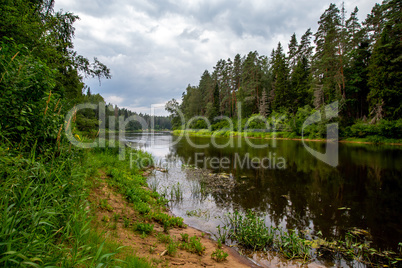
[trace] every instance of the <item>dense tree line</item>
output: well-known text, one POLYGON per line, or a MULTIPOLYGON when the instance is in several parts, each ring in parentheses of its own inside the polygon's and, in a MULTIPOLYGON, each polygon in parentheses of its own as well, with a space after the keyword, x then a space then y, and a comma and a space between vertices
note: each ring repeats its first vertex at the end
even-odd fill
POLYGON ((203 73, 198 86, 188 86, 182 97, 182 103, 178 106, 183 112, 186 119, 200 115, 212 120, 221 115, 236 118, 237 103, 241 103, 241 114, 243 118, 257 114, 268 116, 273 113, 281 113, 293 117, 302 112, 318 110, 331 102, 339 101, 340 117, 343 126, 349 126, 357 122, 376 123, 382 119, 397 120, 402 117, 402 41, 402 1, 387 0, 380 4, 376 4, 364 22, 360 22, 357 17, 358 10, 357 6, 347 17, 345 8, 330 4, 318 21, 318 29, 315 34, 309 29, 298 39, 294 33, 291 37, 286 54, 281 43, 273 50, 270 56, 259 55, 256 50, 243 56, 237 54, 233 59, 219 60, 211 73, 207 70, 203 73))
MULTIPOLYGON (((89 102, 97 104, 105 100, 98 94, 94 95, 90 94, 90 90, 84 83, 85 78, 111 79, 110 70, 95 57, 92 61, 80 55, 74 50, 73 41, 75 28, 73 23, 80 18, 72 13, 54 10, 54 0, 16 0, 10 1, 6 0, 0 4, 0 114, 0 137, 4 140, 11 140, 17 142, 31 143, 35 140, 49 141, 60 136, 59 129, 66 111, 70 110, 76 104, 89 102), (58 115, 44 120, 43 113, 48 114, 51 106, 58 115)), ((76 129, 83 131, 92 131, 96 133, 99 125, 99 112, 86 110, 78 112, 75 123, 76 129)), ((106 121, 113 115, 118 116, 122 115, 126 118, 135 114, 125 109, 114 108, 112 112, 107 112, 106 121)), ((155 117, 155 128, 169 128, 170 124, 167 118, 155 117)), ((127 130, 137 130, 141 128, 134 123, 128 125, 127 130)), ((146 120, 150 122, 149 116, 140 114, 146 120)))
POLYGON ((104 123, 103 127, 108 130, 114 130, 116 131, 120 129, 120 119, 123 120, 124 126, 123 128, 127 131, 139 131, 152 129, 157 130, 166 130, 171 129, 171 119, 166 116, 153 116, 146 114, 134 112, 125 108, 121 108, 110 103, 106 104, 104 98, 99 94, 91 94, 88 87, 87 94, 82 97, 88 103, 96 104, 97 109, 83 109, 77 112, 76 122, 78 131, 91 132, 95 134, 98 132, 100 125, 99 123, 103 121, 104 123), (105 112, 103 116, 99 114, 100 108, 103 108, 105 112))

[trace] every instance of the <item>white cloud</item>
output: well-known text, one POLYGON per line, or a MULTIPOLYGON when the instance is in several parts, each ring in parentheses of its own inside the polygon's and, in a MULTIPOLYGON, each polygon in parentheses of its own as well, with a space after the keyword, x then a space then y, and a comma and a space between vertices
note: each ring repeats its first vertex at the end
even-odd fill
MULTIPOLYGON (((271 51, 280 41, 285 49, 292 33, 296 33, 298 38, 309 28, 315 31, 320 15, 329 5, 331 1, 308 0, 299 1, 233 0, 199 0, 195 1, 175 0, 164 1, 148 0, 118 0, 114 1, 100 0, 57 0, 55 10, 63 9, 79 15, 81 19, 75 25, 76 29, 75 50, 90 59, 96 56, 110 68, 113 76, 112 80, 103 81, 100 88, 97 80, 87 80, 92 92, 102 94, 108 102, 139 111, 149 110, 152 103, 163 103, 172 98, 180 99, 182 93, 188 84, 197 84, 204 69, 211 69, 219 59, 233 58, 237 53, 244 55, 251 51, 257 50, 260 54, 269 56, 271 51)), ((345 2, 348 17, 356 4, 360 9, 360 19, 363 20, 374 5, 375 0, 350 0, 345 2)), ((342 1, 338 0, 337 4, 339 8, 342 1)))

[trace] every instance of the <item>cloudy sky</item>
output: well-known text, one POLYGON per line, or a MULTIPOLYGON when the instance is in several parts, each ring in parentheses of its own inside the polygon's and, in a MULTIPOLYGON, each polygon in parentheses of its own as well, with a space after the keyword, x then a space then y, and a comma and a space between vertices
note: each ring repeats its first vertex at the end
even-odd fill
MULTIPOLYGON (((295 32, 299 39, 308 28, 315 32, 319 18, 331 2, 326 0, 303 0, 295 1, 283 0, 279 1, 271 0, 149 0, 56 0, 55 9, 73 12, 81 18, 75 25, 76 33, 74 44, 78 53, 90 59, 96 57, 110 68, 113 78, 109 80, 103 80, 100 87, 98 80, 85 80, 93 93, 100 93, 106 101, 138 112, 150 113, 152 105, 163 107, 164 103, 173 98, 179 99, 188 84, 197 85, 204 70, 211 71, 219 59, 233 58, 238 53, 244 55, 251 51, 257 50, 261 55, 269 55, 272 49, 276 47, 279 40, 286 48, 291 35, 295 32)), ((377 1, 371 0, 344 0, 348 16, 355 6, 359 7, 359 18, 363 20, 377 1)), ((165 114, 162 107, 155 110, 156 114, 165 114)), ((339 8, 342 1, 333 1, 339 8)))

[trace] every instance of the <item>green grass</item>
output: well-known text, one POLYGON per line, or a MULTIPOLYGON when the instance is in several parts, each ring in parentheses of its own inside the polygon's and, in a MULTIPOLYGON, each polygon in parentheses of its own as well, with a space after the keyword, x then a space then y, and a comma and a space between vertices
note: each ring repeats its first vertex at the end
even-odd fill
POLYGON ((166 251, 167 249, 167 254, 172 257, 174 257, 176 255, 178 248, 177 244, 175 242, 171 241, 167 244, 166 251))
POLYGON ((201 256, 203 255, 206 249, 204 245, 201 243, 201 239, 196 236, 189 237, 188 235, 182 235, 182 241, 179 245, 179 249, 180 248, 189 252, 197 254, 201 256))
MULTIPOLYGON (((48 149, 39 155, 34 144, 30 152, 10 144, 0 144, 0 228, 0 267, 42 267, 46 266, 65 267, 95 267, 99 265, 108 266, 135 267, 151 267, 145 261, 130 256, 125 262, 118 261, 116 256, 122 249, 114 243, 106 241, 100 233, 91 225, 92 213, 88 205, 88 197, 93 181, 89 178, 96 175, 101 167, 106 169, 106 173, 111 178, 108 182, 114 187, 132 190, 125 192, 128 200, 134 201, 139 213, 147 214, 152 206, 160 208, 154 194, 146 190, 146 180, 139 175, 140 169, 136 164, 130 169, 128 157, 126 161, 118 161, 118 148, 98 148, 90 151, 71 148, 66 144, 54 147, 48 144, 48 149)), ((121 217, 116 212, 112 218, 105 218, 105 223, 112 229, 117 228, 116 221, 121 217)), ((100 200, 95 206, 107 211, 114 211, 107 200, 100 200)), ((149 233, 152 227, 136 225, 141 232, 149 233)), ((139 152, 137 158, 150 156, 139 152)), ((172 220, 172 224, 180 224, 180 220, 172 220)), ((125 222, 126 227, 130 226, 130 222, 127 218, 125 222)))
POLYGON ((249 248, 255 250, 261 250, 268 247, 272 246, 275 236, 276 229, 266 226, 263 219, 258 217, 254 212, 250 211, 245 215, 241 214, 237 212, 228 215, 229 222, 232 228, 231 228, 230 236, 245 248, 249 248))
POLYGON ((219 248, 217 249, 211 254, 211 258, 218 262, 222 262, 226 260, 229 255, 229 254, 223 251, 223 250, 219 248))
POLYGON ((135 223, 133 229, 138 232, 140 233, 149 235, 150 234, 153 232, 154 225, 153 224, 145 223, 135 223))
POLYGON ((158 232, 157 237, 158 242, 162 243, 166 243, 166 244, 171 242, 172 241, 172 237, 171 239, 170 235, 161 233, 159 233, 158 232))
POLYGON ((183 189, 182 191, 180 183, 178 183, 171 186, 170 195, 170 200, 174 202, 179 202, 183 201, 183 189))
POLYGON ((100 236, 90 226, 91 217, 87 202, 88 190, 91 186, 87 179, 94 171, 86 168, 84 160, 86 157, 85 152, 74 150, 68 151, 68 147, 51 154, 37 155, 34 147, 30 154, 18 149, 8 149, 1 146, 0 171, 0 234, 0 267, 28 267, 51 266, 74 267, 81 265, 95 266, 101 263, 115 263, 113 257, 118 251, 118 247, 106 248, 105 243, 100 236))
POLYGON ((218 226, 218 231, 219 235, 218 239, 219 243, 224 242, 229 238, 235 241, 245 249, 260 250, 274 249, 282 253, 286 258, 291 259, 297 258, 306 260, 310 258, 310 252, 311 248, 306 240, 300 237, 297 233, 292 231, 288 232, 283 232, 280 228, 276 228, 271 226, 266 226, 263 218, 260 217, 250 209, 245 215, 238 212, 228 213, 226 221, 229 223, 223 227, 218 226))
MULTIPOLYGON (((244 132, 221 130, 209 131, 205 129, 197 130, 177 130, 173 131, 173 135, 185 135, 199 137, 239 137, 237 136, 252 138, 267 139, 271 139, 275 138, 280 139, 302 139, 303 137, 301 135, 291 131, 264 132, 252 131, 242 131, 244 132)), ((397 137, 393 138, 384 136, 379 134, 375 135, 364 133, 366 135, 361 136, 355 133, 348 132, 344 134, 340 133, 339 141, 352 142, 359 142, 377 144, 402 144, 402 139, 397 137)), ((305 139, 325 141, 325 137, 326 136, 322 137, 316 133, 308 133, 304 136, 304 140, 305 139)))

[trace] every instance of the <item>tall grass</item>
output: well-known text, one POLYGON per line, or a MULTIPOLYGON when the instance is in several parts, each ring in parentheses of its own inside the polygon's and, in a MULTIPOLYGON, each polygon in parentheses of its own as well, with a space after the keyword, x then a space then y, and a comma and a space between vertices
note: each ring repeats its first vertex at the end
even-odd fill
POLYGON ((177 183, 172 185, 170 191, 170 200, 174 202, 179 202, 183 201, 183 191, 181 187, 180 183, 177 183))
POLYGON ((100 244, 93 244, 91 238, 90 219, 88 213, 86 199, 87 195, 86 188, 88 184, 85 179, 86 172, 83 166, 77 165, 81 160, 83 156, 82 152, 65 150, 49 155, 36 155, 35 145, 28 155, 22 150, 5 148, 1 146, 0 171, 0 267, 25 266, 35 267, 42 266, 54 266, 73 267, 85 263, 97 264, 106 261, 100 244))
MULTIPOLYGON (((122 249, 117 245, 105 240, 91 225, 91 213, 87 198, 92 185, 87 178, 97 172, 98 166, 90 161, 102 160, 103 155, 95 150, 91 153, 72 148, 62 143, 54 147, 47 145, 45 153, 39 154, 35 144, 28 153, 25 148, 19 148, 14 144, 1 143, 0 149, 0 267, 103 267, 110 266, 131 267, 134 262, 140 267, 150 267, 147 263, 134 257, 122 261, 116 260, 116 254, 122 249), (98 157, 93 157, 92 153, 98 154, 98 157)), ((112 151, 115 156, 107 169, 110 175, 120 176, 119 171, 112 166, 114 161, 115 166, 119 163, 116 149, 106 149, 112 151)), ((148 196, 139 191, 131 195, 137 195, 141 200, 149 200, 148 196)), ((139 167, 137 166, 130 170, 130 176, 140 177, 138 173, 139 167)), ((144 178, 141 184, 146 185, 144 178)))
POLYGON ((218 226, 218 240, 224 243, 229 238, 245 248, 255 250, 260 250, 273 249, 282 252, 284 256, 290 259, 298 258, 305 259, 309 259, 310 255, 310 247, 308 242, 302 238, 294 231, 288 232, 283 232, 280 228, 276 228, 271 226, 266 226, 264 219, 260 217, 253 211, 249 210, 246 214, 242 214, 237 211, 227 214, 226 223, 223 227, 218 226))

